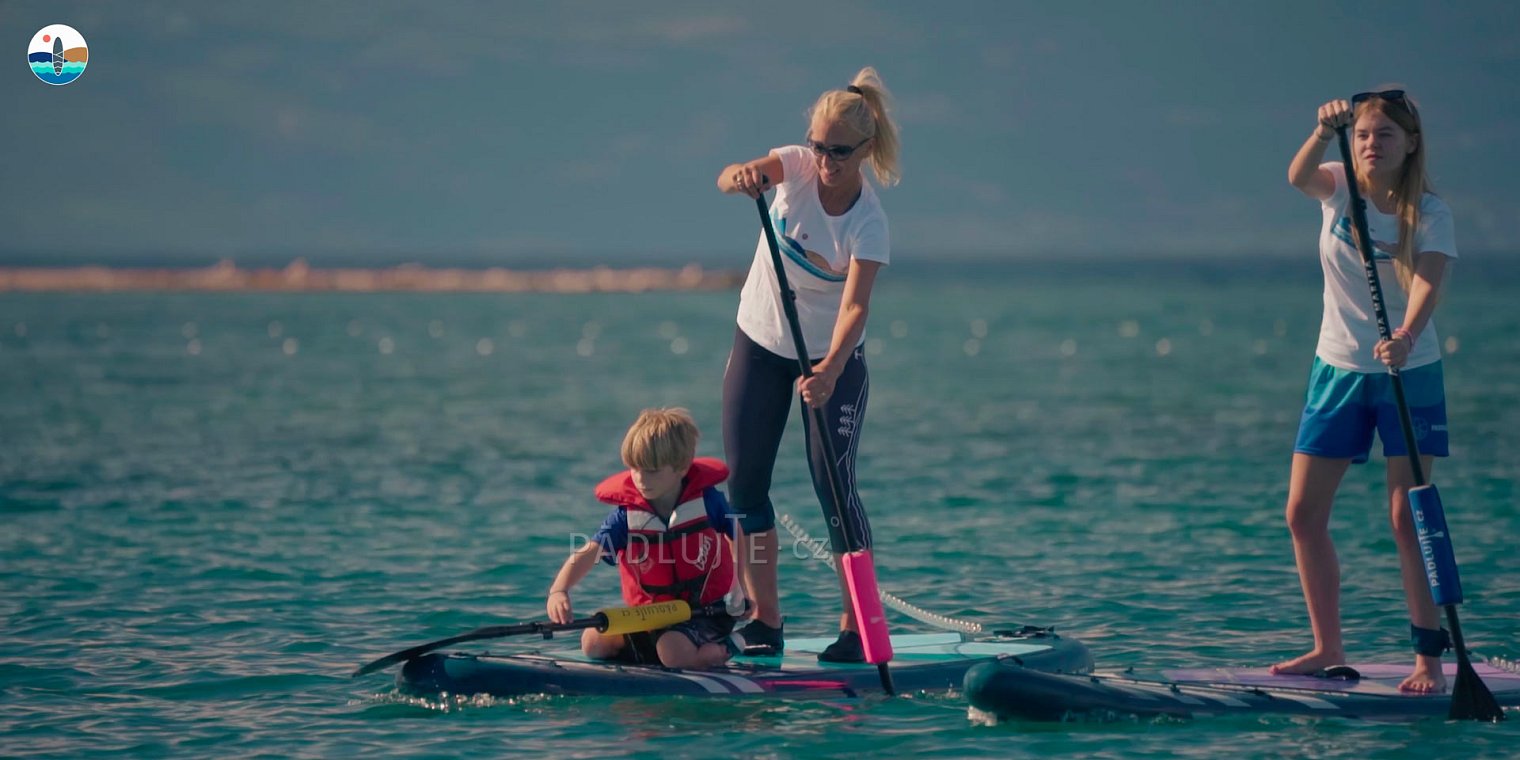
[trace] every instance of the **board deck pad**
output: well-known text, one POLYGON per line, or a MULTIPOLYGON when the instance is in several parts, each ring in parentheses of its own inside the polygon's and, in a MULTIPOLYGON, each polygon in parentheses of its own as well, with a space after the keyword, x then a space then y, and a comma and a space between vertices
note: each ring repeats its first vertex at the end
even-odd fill
MULTIPOLYGON (((905 665, 912 661, 933 661, 1004 656, 1023 656, 1051 650, 1051 644, 1041 640, 969 641, 960 633, 940 633, 936 634, 896 634, 891 636, 894 653, 893 663, 905 665)), ((831 670, 868 668, 875 672, 875 666, 867 663, 839 663, 818 661, 817 654, 835 641, 835 637, 811 637, 788 640, 783 653, 778 655, 752 656, 740 655, 731 659, 731 667, 813 672, 831 670)), ((529 651, 504 656, 521 657, 540 657, 562 662, 606 663, 586 656, 580 649, 565 649, 529 651)))
MULTIPOLYGON (((1445 696, 1402 691, 1397 687, 1411 673, 1411 664, 1351 664, 1362 677, 1358 680, 1345 680, 1304 675, 1274 675, 1265 668, 1213 668, 1168 670, 1161 673, 1165 681, 1185 685, 1214 685, 1303 690, 1351 694, 1369 694, 1415 698, 1445 696)), ((1520 692, 1520 673, 1508 672, 1486 664, 1474 663, 1474 670, 1493 693, 1520 692)), ((1457 663, 1442 663, 1449 687, 1455 681, 1457 663)))
MULTIPOLYGON (((1445 717, 1450 709, 1452 694, 1403 692, 1397 687, 1411 672, 1411 664, 1352 664, 1362 678, 1349 680, 1302 675, 1273 675, 1265 668, 1199 668, 1166 670, 1157 675, 1100 671, 1080 676, 1039 673, 1001 659, 971 667, 964 681, 965 694, 975 708, 998 716, 1040 720, 1111 719, 1123 716, 1162 716, 1191 717, 1228 714, 1286 714, 1346 717, 1376 720, 1404 720, 1445 717)), ((1520 709, 1520 673, 1476 663, 1473 668, 1501 706, 1520 709)), ((1455 681, 1456 663, 1442 663, 1449 687, 1455 681)))

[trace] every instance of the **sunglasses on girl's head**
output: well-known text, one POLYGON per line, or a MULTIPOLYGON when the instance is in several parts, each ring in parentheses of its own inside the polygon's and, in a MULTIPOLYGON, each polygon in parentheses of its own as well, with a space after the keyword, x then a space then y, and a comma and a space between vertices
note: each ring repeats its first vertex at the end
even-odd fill
POLYGON ((840 145, 829 145, 810 139, 805 140, 807 145, 818 157, 828 157, 838 161, 843 161, 849 158, 857 149, 865 144, 870 139, 869 137, 852 146, 840 145))
POLYGON ((1407 107, 1408 103, 1405 97, 1405 91, 1401 89, 1393 89, 1384 91, 1359 93, 1353 96, 1350 101, 1353 106, 1375 97, 1388 101, 1398 103, 1407 107))

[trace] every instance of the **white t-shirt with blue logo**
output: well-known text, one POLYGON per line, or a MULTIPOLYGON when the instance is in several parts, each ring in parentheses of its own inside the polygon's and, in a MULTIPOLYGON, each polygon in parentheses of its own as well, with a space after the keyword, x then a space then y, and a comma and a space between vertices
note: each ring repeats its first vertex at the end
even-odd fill
MULTIPOLYGON (((1320 165, 1334 176, 1335 188, 1333 195, 1322 201, 1323 223, 1319 243, 1320 258, 1324 276, 1323 315, 1316 355, 1332 366, 1357 372, 1382 373, 1388 370, 1372 353, 1379 336, 1363 261, 1354 241, 1345 171, 1342 162, 1331 162, 1320 165)), ((1407 305, 1407 294, 1399 284, 1392 261, 1399 237, 1399 217, 1380 212, 1373 203, 1367 202, 1367 219, 1390 329, 1397 329, 1403 322, 1407 305)), ((1420 221, 1415 234, 1414 253, 1436 252, 1453 259, 1457 258, 1452 215, 1448 206, 1438 197, 1427 192, 1422 199, 1420 221)), ((1441 360, 1439 340, 1433 319, 1426 323, 1404 367, 1414 368, 1441 360)))
MULTIPOLYGON (((889 263, 888 223, 871 183, 864 181, 860 197, 848 211, 838 217, 826 214, 818 198, 818 167, 809 147, 787 146, 770 151, 782 160, 784 180, 776 189, 770 212, 787 279, 796 294, 796 306, 810 359, 820 359, 828 353, 838 316, 846 277, 852 258, 889 263)), ((762 347, 785 358, 798 358, 782 306, 767 242, 762 229, 753 263, 740 296, 737 324, 749 338, 762 347)))

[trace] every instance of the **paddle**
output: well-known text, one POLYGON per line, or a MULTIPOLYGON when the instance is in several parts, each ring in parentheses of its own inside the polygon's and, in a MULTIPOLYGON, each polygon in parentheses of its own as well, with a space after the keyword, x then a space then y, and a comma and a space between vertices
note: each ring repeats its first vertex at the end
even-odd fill
MULTIPOLYGON (((877 665, 883 689, 888 696, 895 693, 887 664, 893 653, 875 577, 874 562, 870 549, 854 546, 844 510, 845 499, 831 437, 826 434, 828 424, 823 408, 811 407, 812 427, 822 448, 826 475, 829 481, 835 516, 846 543, 846 547, 835 547, 841 554, 841 560, 867 662, 877 665)), ((778 282, 783 310, 788 321, 802 378, 810 378, 814 375, 796 307, 794 293, 789 284, 764 194, 755 199, 778 282)))
MULTIPOLYGON (((1504 714, 1491 692, 1474 670, 1464 640, 1455 606, 1463 601, 1457 567, 1445 524, 1444 512, 1437 489, 1426 482, 1399 370, 1390 366, 1388 370, 1415 484, 1408 493, 1433 601, 1444 609, 1451 633, 1458 664, 1449 715, 1450 719, 1497 721, 1504 720, 1504 714)), ((1359 191, 1347 129, 1342 125, 1337 130, 1348 190, 1357 246, 1363 260, 1379 333, 1383 341, 1392 339, 1366 217, 1366 204, 1359 191)))
POLYGON ((538 621, 507 625, 485 626, 469 632, 409 648, 375 660, 355 670, 351 677, 359 677, 394 664, 411 660, 446 646, 469 641, 527 634, 539 634, 548 639, 556 632, 594 628, 602 633, 624 634, 664 628, 697 617, 727 613, 723 603, 693 611, 683 599, 639 606, 603 609, 588 617, 561 623, 538 621))

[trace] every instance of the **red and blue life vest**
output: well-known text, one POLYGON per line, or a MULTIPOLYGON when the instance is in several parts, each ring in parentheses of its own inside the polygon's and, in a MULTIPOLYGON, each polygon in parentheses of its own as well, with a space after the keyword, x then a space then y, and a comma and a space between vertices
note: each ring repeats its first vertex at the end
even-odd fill
POLYGON ((730 472, 725 464, 714 458, 696 458, 688 470, 669 523, 656 514, 634 484, 631 472, 610 476, 595 489, 596 499, 625 509, 628 525, 628 544, 617 553, 624 602, 632 606, 683 598, 694 608, 718 602, 728 593, 734 580, 734 564, 729 537, 710 524, 705 507, 706 498, 723 498, 713 487, 725 480, 730 472))

